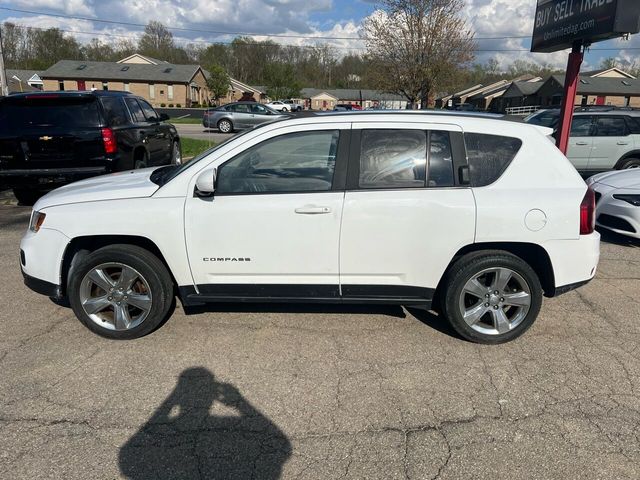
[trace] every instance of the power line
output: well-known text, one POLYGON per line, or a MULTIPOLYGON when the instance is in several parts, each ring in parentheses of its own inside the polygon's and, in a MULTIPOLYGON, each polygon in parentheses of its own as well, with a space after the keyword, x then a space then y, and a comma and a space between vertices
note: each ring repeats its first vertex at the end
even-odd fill
MULTIPOLYGON (((330 40, 350 40, 363 41, 364 39, 356 37, 315 36, 311 35, 283 34, 273 34, 231 31, 208 30, 191 28, 175 27, 167 27, 168 30, 175 31, 198 33, 203 33, 215 35, 228 35, 251 36, 273 37, 280 38, 313 39, 330 40)), ((0 10, 29 14, 63 18, 101 23, 107 24, 120 25, 143 28, 147 25, 138 23, 99 19, 95 18, 64 14, 58 14, 6 7, 0 7, 0 10)), ((523 39, 530 38, 530 35, 513 35, 509 36, 481 37, 475 37, 474 40, 492 40, 523 39)))

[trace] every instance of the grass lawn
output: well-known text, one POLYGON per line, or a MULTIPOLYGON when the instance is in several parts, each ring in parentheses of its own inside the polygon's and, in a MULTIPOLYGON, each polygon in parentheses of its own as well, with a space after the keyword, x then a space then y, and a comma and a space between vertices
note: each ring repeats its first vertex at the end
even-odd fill
POLYGON ((198 155, 204 151, 216 145, 216 142, 209 141, 196 139, 186 138, 181 138, 182 156, 183 158, 188 159, 194 157, 198 155))
POLYGON ((202 118, 190 117, 186 117, 182 118, 172 118, 166 121, 169 123, 176 124, 201 124, 202 122, 202 118))

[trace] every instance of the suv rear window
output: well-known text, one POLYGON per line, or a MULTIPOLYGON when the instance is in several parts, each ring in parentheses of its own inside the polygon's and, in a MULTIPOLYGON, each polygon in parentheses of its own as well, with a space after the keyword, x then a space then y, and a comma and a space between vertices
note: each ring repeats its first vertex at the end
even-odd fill
POLYGON ((13 98, 7 98, 0 103, 0 132, 18 132, 26 130, 42 129, 53 130, 66 130, 76 128, 98 127, 101 123, 96 97, 80 97, 46 96, 40 96, 13 98))
POLYGON ((493 135, 470 133, 464 135, 470 171, 470 182, 472 187, 480 187, 489 185, 498 180, 515 157, 522 145, 522 141, 516 138, 493 135))

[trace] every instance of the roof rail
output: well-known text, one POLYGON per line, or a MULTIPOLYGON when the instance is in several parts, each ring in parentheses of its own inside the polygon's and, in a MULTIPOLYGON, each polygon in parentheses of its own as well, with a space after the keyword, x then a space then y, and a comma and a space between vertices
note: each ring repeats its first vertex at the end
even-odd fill
POLYGON ((622 107, 610 105, 589 105, 585 106, 577 106, 574 108, 574 112, 598 112, 621 111, 636 111, 640 110, 640 108, 630 107, 622 107))

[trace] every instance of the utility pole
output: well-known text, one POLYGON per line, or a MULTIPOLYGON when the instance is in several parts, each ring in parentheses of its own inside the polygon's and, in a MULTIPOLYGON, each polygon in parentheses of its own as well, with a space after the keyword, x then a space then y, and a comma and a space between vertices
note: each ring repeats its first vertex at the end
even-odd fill
POLYGON ((2 39, 2 30, 0 27, 0 96, 8 96, 9 92, 8 87, 8 82, 6 76, 4 61, 4 56, 2 44, 3 44, 2 39))

